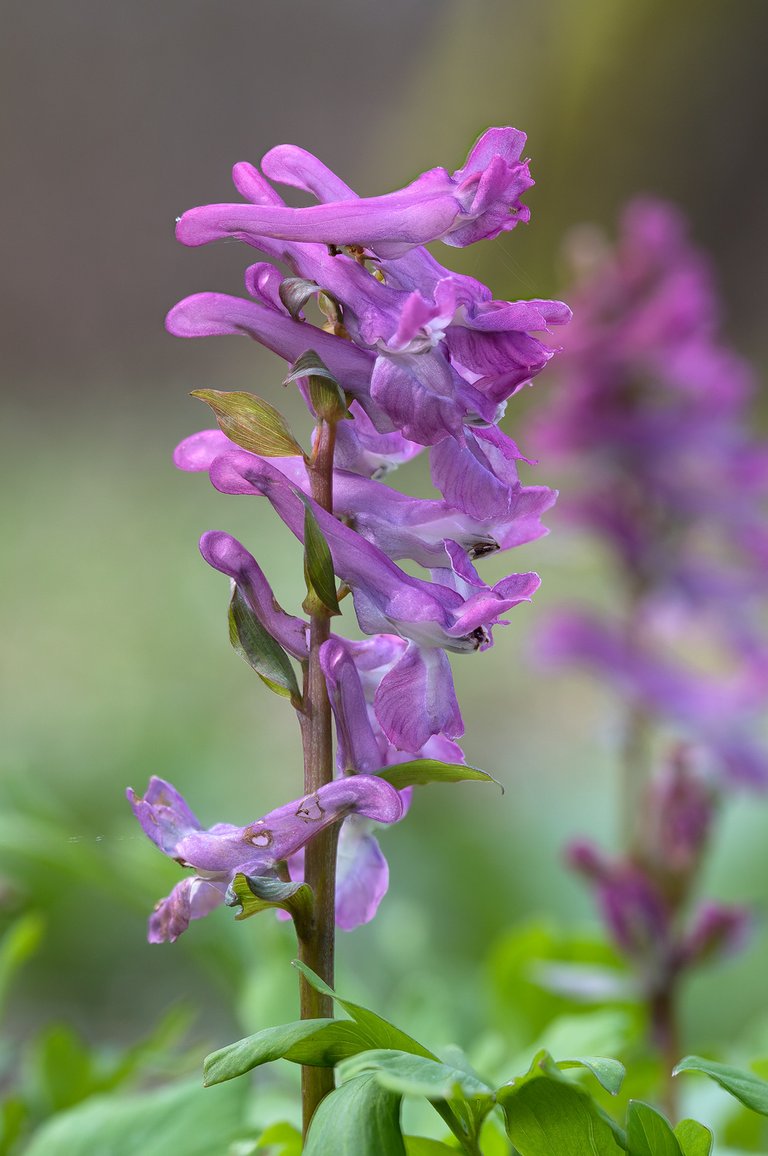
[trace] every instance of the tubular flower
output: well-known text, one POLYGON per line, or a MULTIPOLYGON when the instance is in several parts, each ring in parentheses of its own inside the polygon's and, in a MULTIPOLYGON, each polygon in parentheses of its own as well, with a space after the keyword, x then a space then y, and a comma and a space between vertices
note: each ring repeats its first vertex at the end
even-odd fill
POLYGON ((224 901, 228 887, 236 873, 277 877, 277 866, 302 849, 318 832, 354 813, 383 824, 395 822, 402 816, 403 804, 398 792, 382 779, 358 774, 323 786, 314 794, 284 805, 243 828, 222 822, 205 831, 172 785, 153 775, 143 799, 128 788, 127 796, 146 835, 167 855, 196 873, 182 881, 157 905, 149 921, 148 939, 154 943, 176 940, 193 919, 201 918, 224 901))

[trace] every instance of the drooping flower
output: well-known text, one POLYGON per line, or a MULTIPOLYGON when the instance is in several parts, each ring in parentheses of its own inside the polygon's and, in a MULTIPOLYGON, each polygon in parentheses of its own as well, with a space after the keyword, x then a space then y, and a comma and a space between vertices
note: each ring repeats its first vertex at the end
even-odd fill
POLYGON ((321 830, 354 814, 386 824, 399 820, 404 806, 398 792, 383 780, 366 774, 338 779, 313 794, 287 804, 242 828, 224 822, 204 830, 182 797, 172 785, 153 775, 145 795, 138 798, 130 787, 126 793, 145 834, 168 856, 196 872, 175 886, 170 895, 159 902, 149 920, 148 938, 151 943, 173 941, 188 928, 190 921, 202 917, 224 902, 229 884, 237 873, 254 876, 277 876, 277 867, 299 851, 321 830))

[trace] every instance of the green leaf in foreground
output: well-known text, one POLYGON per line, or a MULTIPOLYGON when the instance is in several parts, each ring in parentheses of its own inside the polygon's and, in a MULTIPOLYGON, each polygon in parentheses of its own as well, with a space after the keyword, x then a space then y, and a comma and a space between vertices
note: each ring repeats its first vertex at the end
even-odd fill
POLYGON ((462 764, 453 764, 431 759, 418 759, 382 768, 374 773, 379 777, 384 779, 398 790, 410 786, 441 782, 447 783, 476 780, 486 782, 498 782, 491 775, 479 769, 462 764))
POLYGON ((294 669, 286 652, 261 624, 252 611, 239 587, 235 585, 230 603, 228 617, 230 642, 235 650, 256 672, 265 684, 277 694, 289 698, 297 708, 301 703, 301 695, 294 669))
POLYGON ((713 1136, 709 1129, 702 1124, 691 1119, 683 1119, 674 1129, 674 1133, 680 1146, 683 1156, 710 1156, 713 1144, 713 1136))
POLYGON ((376 1049, 362 1053, 343 1062, 336 1071, 340 1081, 351 1079, 369 1071, 373 1072, 381 1086, 401 1095, 419 1096, 432 1100, 485 1097, 490 1101, 493 1093, 491 1087, 476 1077, 462 1070, 431 1059, 392 1049, 376 1049))
POLYGON ((310 1019, 268 1028, 209 1054, 204 1061, 204 1083, 209 1086, 231 1080, 261 1065, 283 1059, 299 1064, 326 1067, 332 1067, 340 1061, 371 1047, 367 1033, 356 1024, 346 1020, 310 1019))
POLYGON ((414 1039, 375 1013, 341 997, 300 960, 294 960, 293 965, 313 988, 331 997, 352 1019, 366 1034, 369 1039, 368 1048, 393 1049, 424 1057, 438 1062, 438 1057, 414 1039))
POLYGON ((406 1156, 447 1156, 456 1156, 457 1148, 430 1138, 418 1136, 404 1136, 406 1156))
POLYGON ((684 1156, 672 1128, 664 1116, 644 1102, 632 1100, 629 1104, 627 1114, 627 1134, 630 1156, 684 1156))
POLYGON ((4 1010, 10 986, 15 975, 38 949, 42 941, 44 926, 41 916, 32 912, 23 915, 10 925, 0 941, 0 1013, 4 1010))
POLYGON ((599 1057, 575 1057, 555 1061, 558 1069, 563 1070, 575 1068, 582 1068, 588 1071, 596 1078, 603 1088, 612 1095, 616 1095, 620 1090, 625 1073, 624 1065, 614 1059, 599 1057))
POLYGON ((684 1058, 673 1071, 674 1076, 686 1071, 699 1072, 706 1075, 717 1083, 727 1092, 747 1107, 764 1116, 768 1116, 768 1082, 751 1073, 723 1064, 693 1055, 684 1058))
POLYGON ((527 1074, 496 1090, 496 1097, 504 1112, 508 1136, 522 1156, 606 1156, 620 1156, 626 1148, 625 1137, 616 1123, 607 1116, 588 1094, 564 1078, 549 1054, 541 1051, 534 1059, 527 1074))
POLYGON ((35 1133, 24 1156, 138 1156, 168 1156, 171 1152, 190 1156, 221 1156, 243 1128, 248 1089, 245 1083, 207 1092, 195 1081, 135 1095, 112 1094, 95 1096, 74 1108, 55 1116, 35 1133))
POLYGON ((304 610, 310 614, 322 612, 332 616, 341 614, 338 602, 332 556, 326 540, 308 503, 305 501, 304 534, 304 566, 307 596, 303 604, 304 610))
POLYGON ((271 877, 248 876, 243 873, 236 873, 227 891, 226 902, 229 906, 240 906, 242 910, 234 917, 239 921, 268 909, 278 908, 287 911, 297 924, 305 923, 311 920, 314 900, 312 890, 305 882, 287 882, 271 877))
POLYGON ((191 395, 207 403, 213 410, 220 428, 234 443, 251 452, 265 457, 304 456, 302 449, 279 411, 258 396, 245 392, 226 392, 208 389, 192 391, 191 395))
POLYGON ((400 1127, 400 1097, 381 1086, 372 1075, 364 1074, 342 1085, 322 1100, 312 1120, 304 1150, 304 1156, 406 1156, 406 1150, 400 1127))
POLYGON ((302 1133, 291 1124, 286 1122, 280 1122, 270 1126, 261 1134, 258 1144, 258 1149, 269 1148, 271 1153, 275 1156, 301 1156, 302 1148, 302 1133))

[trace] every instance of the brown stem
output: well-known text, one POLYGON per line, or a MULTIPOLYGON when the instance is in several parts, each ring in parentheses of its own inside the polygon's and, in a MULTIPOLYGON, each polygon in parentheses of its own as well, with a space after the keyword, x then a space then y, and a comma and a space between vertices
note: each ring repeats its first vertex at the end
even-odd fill
MULTIPOLYGON (((314 892, 314 917, 310 925, 297 930, 300 958, 330 986, 334 984, 335 915, 335 882, 338 827, 332 826, 321 832, 307 845, 305 852, 305 880, 314 892)), ((311 614, 309 657, 305 668, 303 692, 303 711, 300 715, 304 760, 304 792, 310 794, 333 780, 332 716, 325 680, 320 664, 320 648, 330 635, 330 618, 325 612, 311 614)), ((321 420, 313 458, 308 467, 312 496, 317 503, 329 512, 333 510, 333 462, 335 442, 335 425, 321 420)), ((303 1131, 306 1135, 312 1116, 322 1098, 334 1088, 333 1068, 302 1066, 303 1131)), ((316 991, 301 976, 300 981, 301 1019, 333 1018, 333 1003, 329 997, 316 991)))
POLYGON ((677 1009, 677 994, 675 981, 669 981, 665 989, 651 995, 649 1002, 651 1034, 660 1057, 663 1070, 661 1098, 662 1107, 673 1126, 677 1123, 678 1107, 677 1086, 672 1073, 681 1056, 680 1036, 677 1009))

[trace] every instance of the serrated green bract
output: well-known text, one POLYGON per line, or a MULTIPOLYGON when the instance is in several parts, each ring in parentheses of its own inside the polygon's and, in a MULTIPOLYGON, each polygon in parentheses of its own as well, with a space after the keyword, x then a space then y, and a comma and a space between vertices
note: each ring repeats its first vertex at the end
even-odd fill
POLYGON ((113 1094, 94 1097, 67 1111, 56 1115, 36 1132, 25 1152, 25 1156, 94 1156, 98 1153, 121 1156, 166 1156, 170 1153, 182 1153, 186 1156, 220 1156, 243 1129, 248 1089, 245 1083, 207 1092, 195 1081, 135 1095, 113 1094))
POLYGON ((472 780, 490 782, 497 782, 491 775, 479 769, 461 764, 453 764, 431 759, 418 759, 382 768, 376 772, 377 776, 384 779, 398 790, 410 786, 441 782, 459 782, 472 780))
POLYGON ((747 1107, 763 1115, 768 1116, 768 1082, 751 1073, 723 1064, 693 1055, 684 1058, 674 1070, 673 1076, 688 1071, 703 1073, 719 1084, 722 1088, 747 1107))
POLYGON ((314 350, 307 350, 293 364, 282 384, 286 385, 302 378, 307 378, 311 403, 318 417, 330 422, 335 422, 350 416, 346 397, 337 379, 314 350))
POLYGON ((685 1119, 679 1122, 674 1129, 674 1134, 680 1146, 683 1156, 710 1156, 713 1144, 713 1136, 709 1129, 702 1124, 691 1119, 685 1119))
POLYGON ((304 456, 304 452, 279 411, 256 395, 239 391, 231 392, 204 389, 193 391, 191 395, 206 402, 213 410, 220 428, 234 443, 251 452, 265 457, 304 456))
POLYGON ((392 1049, 377 1049, 362 1053, 340 1064, 337 1073, 341 1081, 353 1078, 367 1071, 372 1071, 381 1085, 402 1095, 421 1096, 431 1100, 486 1097, 491 1107, 493 1094, 491 1086, 462 1070, 431 1059, 392 1049))
POLYGON ((313 905, 313 890, 304 882, 287 882, 271 877, 248 876, 243 873, 236 873, 227 891, 226 902, 229 906, 241 906, 241 911, 234 917, 239 921, 268 909, 278 908, 287 911, 298 924, 311 920, 313 905))
POLYGON ((305 501, 304 534, 304 567, 307 595, 302 606, 308 614, 315 614, 321 611, 332 617, 341 613, 338 602, 335 577, 331 553, 325 538, 309 505, 305 501))
POLYGON ((230 643, 238 654, 254 669, 261 679, 274 693, 291 699, 294 706, 300 707, 301 694, 293 667, 287 654, 276 640, 272 637, 255 616, 239 588, 235 585, 229 607, 228 621, 230 643))
POLYGON ((683 1156, 681 1148, 669 1122, 656 1110, 641 1101, 630 1101, 627 1112, 627 1136, 629 1147, 629 1156, 683 1156))
POLYGON ((399 1156, 406 1156, 406 1150, 400 1127, 400 1097, 384 1088, 370 1075, 362 1075, 342 1085, 322 1100, 312 1119, 304 1150, 304 1156, 399 1156))

